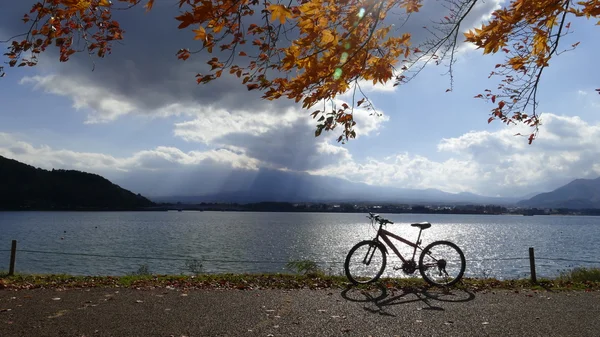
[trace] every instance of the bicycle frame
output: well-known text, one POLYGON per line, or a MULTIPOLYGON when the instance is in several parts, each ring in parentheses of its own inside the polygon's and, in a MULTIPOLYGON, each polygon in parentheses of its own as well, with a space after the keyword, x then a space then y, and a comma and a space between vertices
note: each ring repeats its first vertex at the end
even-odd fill
POLYGON ((416 243, 407 240, 402 237, 391 232, 383 228, 382 229, 383 224, 379 223, 379 228, 376 236, 373 241, 380 242, 379 238, 383 239, 383 240, 402 261, 404 263, 408 262, 407 261, 398 250, 389 237, 391 237, 401 242, 414 248, 412 256, 413 262, 416 255, 417 249, 424 250, 420 245, 421 243, 420 239, 422 231, 422 228, 420 231, 416 243))

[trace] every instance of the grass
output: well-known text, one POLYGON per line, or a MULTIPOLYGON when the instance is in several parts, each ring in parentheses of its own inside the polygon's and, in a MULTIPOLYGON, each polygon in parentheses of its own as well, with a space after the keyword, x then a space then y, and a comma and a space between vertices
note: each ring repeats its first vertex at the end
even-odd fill
MULTIPOLYGON (((116 288, 134 288, 141 289, 164 288, 168 287, 186 289, 237 289, 244 290, 267 289, 345 289, 349 284, 346 278, 342 276, 330 276, 319 273, 302 274, 201 274, 192 276, 184 275, 139 275, 133 274, 122 276, 76 276, 60 274, 52 275, 18 274, 11 276, 0 274, 0 289, 70 288, 89 288, 93 287, 116 288)), ((512 280, 506 280, 466 278, 453 287, 474 292, 499 289, 512 290, 550 290, 554 291, 575 290, 600 291, 599 269, 585 271, 575 270, 556 279, 544 279, 533 285, 528 279, 512 280), (587 279, 590 275, 594 280, 587 279)), ((374 288, 378 284, 390 289, 417 290, 429 288, 421 278, 396 278, 394 279, 382 279, 374 285, 363 285, 358 288, 374 288)))
MULTIPOLYGON (((258 274, 204 274, 199 272, 202 267, 197 261, 190 261, 194 275, 153 275, 147 265, 141 265, 136 271, 123 276, 77 276, 62 274, 17 274, 9 277, 7 272, 0 271, 0 289, 68 288, 85 288, 98 287, 119 288, 123 287, 144 289, 169 287, 187 289, 238 289, 242 290, 265 289, 308 289, 347 288, 349 284, 347 277, 324 272, 315 262, 306 260, 288 262, 287 268, 296 273, 258 274)), ((555 279, 538 279, 538 283, 532 283, 529 279, 499 280, 492 278, 464 278, 453 287, 469 291, 481 291, 501 289, 518 291, 520 289, 561 291, 566 290, 588 290, 600 291, 600 268, 576 268, 569 271, 564 271, 555 279)), ((429 287, 421 277, 410 278, 384 278, 371 285, 362 285, 357 288, 374 288, 382 285, 390 289, 419 290, 429 287)))
POLYGON ((600 282, 600 268, 575 268, 575 269, 568 271, 560 273, 559 279, 566 282, 576 282, 580 283, 591 282, 600 282))

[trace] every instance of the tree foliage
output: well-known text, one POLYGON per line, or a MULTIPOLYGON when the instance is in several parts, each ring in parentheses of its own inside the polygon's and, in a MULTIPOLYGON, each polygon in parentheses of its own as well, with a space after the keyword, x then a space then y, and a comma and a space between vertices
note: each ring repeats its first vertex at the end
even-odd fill
MULTIPOLYGON (((343 129, 338 141, 355 138, 353 110, 357 105, 372 110, 372 105, 360 88, 359 81, 368 80, 374 84, 392 81, 397 85, 405 83, 415 77, 423 67, 432 62, 449 66, 450 84, 453 78, 452 68, 458 48, 462 42, 472 43, 486 54, 504 53, 505 61, 497 65, 490 76, 501 76, 500 85, 493 90, 488 89, 475 97, 491 101, 493 107, 488 122, 498 119, 505 123, 523 123, 535 129, 529 137, 530 144, 535 137, 539 123, 536 97, 540 79, 551 58, 561 52, 558 48, 561 37, 570 32, 569 19, 575 17, 600 18, 600 1, 540 0, 511 0, 508 5, 493 12, 491 19, 480 27, 465 32, 462 22, 480 0, 442 0, 448 13, 429 30, 432 38, 413 46, 411 34, 393 28, 388 16, 393 9, 406 12, 405 21, 422 7, 423 0, 178 0, 181 13, 175 18, 179 29, 192 30, 198 46, 195 50, 181 49, 175 53, 177 58, 184 61, 201 51, 215 55, 207 63, 212 68, 209 72, 196 74, 197 84, 207 84, 223 76, 224 72, 237 77, 250 90, 259 90, 267 100, 287 98, 301 103, 304 108, 313 109, 312 116, 319 119, 316 135, 340 125, 343 129), (354 90, 353 102, 339 106, 317 108, 349 90, 354 90)), ((39 55, 51 46, 58 48, 60 62, 66 62, 75 52, 84 52, 102 57, 110 53, 113 43, 125 37, 120 23, 112 19, 111 12, 141 6, 152 11, 155 0, 62 0, 45 0, 35 4, 22 20, 30 26, 26 33, 8 40, 8 63, 10 67, 36 65, 39 55)))
POLYGON ((0 210, 73 210, 84 209, 135 210, 145 207, 154 206, 153 202, 138 194, 137 195, 114 184, 99 175, 71 170, 54 170, 50 171, 38 168, 10 159, 0 156, 0 175, 3 179, 3 184, 0 185, 0 210))

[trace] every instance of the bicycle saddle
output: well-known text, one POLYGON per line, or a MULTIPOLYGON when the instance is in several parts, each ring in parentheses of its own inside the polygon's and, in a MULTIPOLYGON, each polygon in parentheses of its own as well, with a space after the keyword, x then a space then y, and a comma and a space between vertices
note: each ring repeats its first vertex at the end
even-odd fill
POLYGON ((422 230, 426 229, 432 226, 431 225, 429 222, 422 222, 418 223, 414 223, 410 225, 414 227, 418 227, 422 230))

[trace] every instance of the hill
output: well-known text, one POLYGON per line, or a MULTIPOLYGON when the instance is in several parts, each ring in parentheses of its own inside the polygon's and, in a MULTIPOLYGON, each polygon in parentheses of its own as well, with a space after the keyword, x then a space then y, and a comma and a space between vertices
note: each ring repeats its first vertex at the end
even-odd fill
MULTIPOLYGON (((190 192, 183 194, 177 194, 161 196, 149 196, 153 200, 159 202, 173 202, 192 203, 209 202, 232 203, 253 203, 266 201, 277 202, 368 202, 391 203, 424 204, 436 203, 441 204, 488 204, 505 205, 514 204, 521 199, 513 198, 486 197, 470 193, 450 193, 435 189, 411 189, 369 185, 334 177, 312 175, 305 173, 262 169, 250 176, 243 171, 228 178, 225 184, 220 185, 218 191, 211 188, 198 188, 196 193, 190 192)), ((179 190, 183 191, 186 187, 182 186, 179 190)))
POLYGON ((550 192, 542 193, 525 200, 519 201, 518 205, 522 207, 551 208, 586 209, 600 208, 600 178, 594 179, 576 179, 569 183, 550 192))
POLYGON ((137 195, 114 184, 99 175, 72 170, 54 170, 50 171, 38 168, 10 159, 0 156, 0 178, 2 182, 0 186, 0 209, 9 210, 29 209, 36 210, 53 210, 62 209, 66 210, 87 209, 99 210, 104 209, 117 210, 134 209, 155 205, 150 200, 138 194, 137 195))

